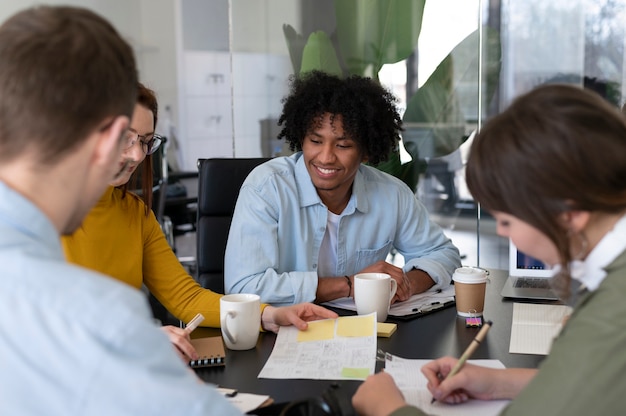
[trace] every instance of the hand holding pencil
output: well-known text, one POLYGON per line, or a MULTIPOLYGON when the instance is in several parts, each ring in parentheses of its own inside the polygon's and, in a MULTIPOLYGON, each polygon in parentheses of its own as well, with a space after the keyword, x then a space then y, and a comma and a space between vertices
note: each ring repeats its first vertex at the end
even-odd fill
POLYGON ((198 355, 190 341, 190 334, 204 319, 203 315, 198 314, 183 328, 185 329, 170 325, 161 327, 161 328, 166 334, 173 345, 180 358, 187 364, 190 360, 198 359, 198 355))
MULTIPOLYGON (((437 399, 450 403, 461 403, 473 398, 487 400, 506 397, 492 397, 493 390, 494 372, 503 370, 469 364, 465 363, 484 339, 493 322, 486 322, 460 358, 444 357, 430 362, 421 368, 428 381, 428 389, 434 394, 437 399), (451 379, 441 391, 443 374, 446 380, 451 379), (451 378, 462 370, 463 376, 451 378)), ((369 376, 358 388, 352 399, 352 403, 358 414, 375 416, 389 414, 407 404, 401 392, 389 374, 382 371, 374 375, 369 376)))
MULTIPOLYGON (((440 373, 441 360, 437 360, 423 367, 422 371, 429 381, 429 388, 432 390, 435 384, 431 382, 433 381, 433 374, 439 382, 442 382, 451 378, 459 372, 478 347, 483 341, 487 333, 493 324, 492 321, 486 321, 484 325, 452 368, 441 381, 441 371, 440 373)), ((431 404, 435 402, 438 398, 432 397, 431 404)), ((460 401, 464 401, 468 399, 465 397, 460 397, 460 401)), ((436 384, 438 386, 440 383, 436 384)))

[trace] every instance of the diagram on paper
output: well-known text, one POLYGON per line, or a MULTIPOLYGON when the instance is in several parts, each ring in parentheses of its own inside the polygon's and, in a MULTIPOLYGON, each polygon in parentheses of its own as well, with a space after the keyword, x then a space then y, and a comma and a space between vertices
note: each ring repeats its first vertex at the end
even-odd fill
POLYGON ((376 352, 376 323, 375 314, 358 316, 349 316, 310 322, 307 331, 300 331, 293 326, 281 327, 271 354, 260 373, 258 378, 287 379, 362 380, 375 372, 376 352))

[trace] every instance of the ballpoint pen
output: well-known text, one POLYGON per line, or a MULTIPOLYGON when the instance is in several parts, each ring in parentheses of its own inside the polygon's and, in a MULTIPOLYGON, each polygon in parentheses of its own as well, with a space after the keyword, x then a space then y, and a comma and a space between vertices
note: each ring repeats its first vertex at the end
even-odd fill
MULTIPOLYGON (((483 325, 481 329, 461 356, 454 367, 452 369, 447 375, 444 380, 446 380, 451 377, 458 373, 465 363, 470 357, 483 340, 493 323, 492 321, 486 321, 483 325)), ((437 400, 433 397, 431 401, 431 404, 437 400)))
POLYGON ((189 334, 195 329, 196 329, 199 324, 204 320, 204 316, 202 314, 198 313, 186 326, 184 330, 189 334))

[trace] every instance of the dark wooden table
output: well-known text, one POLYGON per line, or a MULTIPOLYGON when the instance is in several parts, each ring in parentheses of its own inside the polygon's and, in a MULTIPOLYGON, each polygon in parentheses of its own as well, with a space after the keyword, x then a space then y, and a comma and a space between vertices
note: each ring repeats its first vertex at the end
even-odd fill
MULTIPOLYGON (((197 374, 205 381, 244 392, 269 395, 277 402, 287 402, 321 395, 332 386, 339 386, 350 394, 356 390, 361 381, 302 380, 284 379, 259 379, 258 375, 272 351, 276 337, 274 333, 261 333, 256 348, 246 351, 235 351, 227 350, 226 366, 218 368, 197 369, 197 374)), ((414 359, 432 359, 445 355, 460 356, 479 329, 466 327, 464 318, 458 318, 454 306, 432 314, 408 321, 395 320, 390 316, 388 322, 398 322, 398 330, 389 338, 378 338, 378 348, 400 357, 414 359)), ((536 368, 544 357, 536 355, 512 354, 508 353, 511 331, 513 303, 500 297, 500 291, 508 273, 501 270, 490 270, 490 282, 487 286, 485 309, 484 313, 485 319, 493 321, 493 325, 485 340, 472 356, 476 359, 498 359, 507 367, 521 367, 536 368)), ((193 337, 219 335, 218 329, 199 328, 194 332, 193 337)), ((382 368, 383 362, 377 362, 377 372, 382 368)), ((344 315, 354 314, 347 311, 337 311, 344 315)))

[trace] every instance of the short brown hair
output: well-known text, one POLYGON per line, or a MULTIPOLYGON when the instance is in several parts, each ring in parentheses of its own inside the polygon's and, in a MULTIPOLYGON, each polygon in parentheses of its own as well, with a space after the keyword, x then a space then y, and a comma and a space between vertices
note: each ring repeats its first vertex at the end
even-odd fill
POLYGON ((136 97, 137 81, 137 71, 132 49, 120 36, 111 24, 95 13, 83 8, 59 6, 37 6, 17 13, 0 26, 0 162, 10 160, 28 149, 36 148, 42 163, 53 163, 75 148, 88 134, 108 119, 121 115, 131 116, 136 97))
POLYGON ((619 213, 626 209, 626 119, 619 110, 593 92, 572 86, 562 85, 547 85, 536 89, 520 97, 506 110, 488 122, 472 143, 466 170, 467 185, 474 198, 488 210, 508 213, 526 222, 544 233, 555 245, 559 252, 563 269, 568 271, 568 264, 572 260, 568 232, 559 220, 559 214, 573 210, 619 213))

